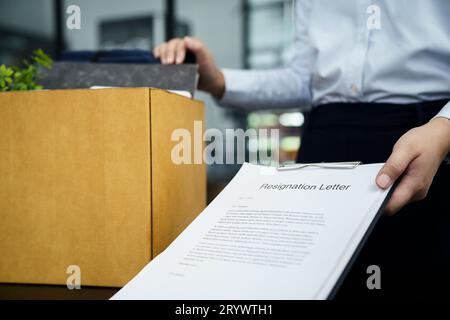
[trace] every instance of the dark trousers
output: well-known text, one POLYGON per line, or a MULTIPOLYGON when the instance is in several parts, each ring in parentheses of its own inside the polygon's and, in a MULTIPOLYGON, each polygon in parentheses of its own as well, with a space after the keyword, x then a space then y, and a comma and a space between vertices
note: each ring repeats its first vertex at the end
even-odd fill
MULTIPOLYGON (((450 165, 443 163, 436 176, 425 200, 408 205, 393 217, 382 217, 379 221, 338 292, 336 299, 357 298, 450 298, 450 165), (366 283, 368 277, 367 270, 369 265, 378 265, 381 270, 381 290, 368 290, 366 283)), ((360 103, 340 103, 323 105, 313 109, 307 119, 302 137, 302 142, 297 161, 302 163, 323 162, 361 161, 365 163, 379 163, 387 160, 396 141, 409 130, 426 123, 448 102, 446 100, 405 105, 360 103)))

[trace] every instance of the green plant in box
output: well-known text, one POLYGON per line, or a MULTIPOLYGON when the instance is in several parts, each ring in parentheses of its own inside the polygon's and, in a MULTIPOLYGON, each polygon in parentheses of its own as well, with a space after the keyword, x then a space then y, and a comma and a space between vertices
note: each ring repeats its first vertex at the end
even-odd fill
POLYGON ((13 76, 14 72, 12 68, 9 68, 4 65, 1 65, 0 68, 0 91, 8 91, 8 89, 12 83, 13 76))
POLYGON ((50 69, 52 68, 53 61, 42 49, 38 49, 33 52, 31 58, 32 62, 24 61, 24 67, 7 67, 4 65, 0 65, 0 92, 10 91, 37 90, 44 88, 36 83, 36 78, 39 66, 43 68, 50 69))

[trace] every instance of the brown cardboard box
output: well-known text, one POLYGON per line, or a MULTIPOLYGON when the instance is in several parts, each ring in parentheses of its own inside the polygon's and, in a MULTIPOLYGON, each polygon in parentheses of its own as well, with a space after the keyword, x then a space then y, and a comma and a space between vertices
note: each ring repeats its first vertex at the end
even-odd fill
POLYGON ((68 265, 78 265, 81 270, 81 286, 122 286, 163 249, 204 209, 206 193, 206 169, 204 165, 174 165, 171 160, 171 150, 175 144, 171 139, 172 131, 177 128, 193 129, 195 120, 203 121, 204 115, 203 105, 199 102, 160 90, 144 88, 129 89, 67 90, 0 93, 0 283, 66 284, 68 265))

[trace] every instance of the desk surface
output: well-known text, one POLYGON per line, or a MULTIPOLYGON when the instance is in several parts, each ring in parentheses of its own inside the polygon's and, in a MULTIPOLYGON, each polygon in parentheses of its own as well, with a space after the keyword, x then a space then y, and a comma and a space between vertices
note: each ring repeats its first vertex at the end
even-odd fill
POLYGON ((24 299, 29 300, 47 300, 45 299, 54 300, 106 300, 113 296, 119 289, 117 288, 105 288, 83 287, 79 290, 70 290, 64 286, 29 285, 7 284, 0 284, 0 300, 10 299, 15 300, 20 300, 24 299))

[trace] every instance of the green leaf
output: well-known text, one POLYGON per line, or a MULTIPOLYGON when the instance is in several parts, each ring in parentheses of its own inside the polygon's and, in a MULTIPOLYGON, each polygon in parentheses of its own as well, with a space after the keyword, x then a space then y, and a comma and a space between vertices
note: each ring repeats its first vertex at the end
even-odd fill
POLYGON ((53 60, 41 49, 35 49, 31 57, 32 64, 27 60, 23 60, 23 67, 15 66, 9 68, 5 65, 0 65, 0 92, 19 90, 19 91, 30 90, 39 90, 43 89, 43 86, 37 84, 35 81, 38 71, 38 67, 42 67, 48 69, 52 69, 53 60))
POLYGON ((47 69, 51 69, 52 67, 53 61, 50 56, 48 56, 42 49, 38 49, 34 51, 33 50, 33 54, 32 58, 34 62, 43 67, 47 69))

